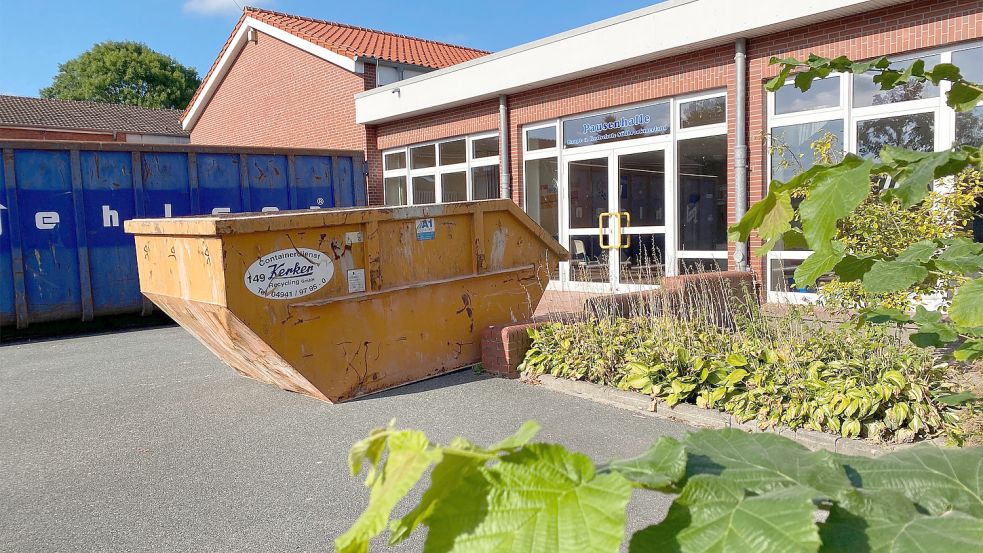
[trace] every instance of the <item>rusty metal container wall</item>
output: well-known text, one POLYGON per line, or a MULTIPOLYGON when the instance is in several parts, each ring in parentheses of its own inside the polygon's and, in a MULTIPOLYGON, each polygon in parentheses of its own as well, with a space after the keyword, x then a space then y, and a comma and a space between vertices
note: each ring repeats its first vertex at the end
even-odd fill
POLYGON ((261 149, 176 145, 143 145, 119 143, 10 141, 0 143, 3 154, 0 170, 0 326, 75 319, 88 320, 96 316, 148 312, 153 306, 140 295, 133 238, 123 232, 123 222, 136 217, 169 217, 214 213, 326 208, 366 205, 362 152, 317 150, 261 149))
POLYGON ((508 199, 423 206, 392 207, 128 221, 126 231, 134 234, 141 287, 144 294, 242 375, 333 403, 470 366, 480 360, 480 330, 486 326, 531 318, 557 262, 569 257, 565 249, 508 199))

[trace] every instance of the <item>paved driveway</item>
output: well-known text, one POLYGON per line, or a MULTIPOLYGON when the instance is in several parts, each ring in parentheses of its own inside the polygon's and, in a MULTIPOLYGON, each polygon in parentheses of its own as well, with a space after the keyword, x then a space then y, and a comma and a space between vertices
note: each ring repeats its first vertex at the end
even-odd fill
MULTIPOLYGON (((0 346, 0 551, 331 551, 333 539, 351 524, 367 503, 367 493, 346 469, 347 447, 393 417, 402 426, 421 428, 439 442, 460 434, 481 444, 496 441, 530 418, 542 422, 541 441, 556 441, 601 460, 638 454, 659 434, 680 436, 687 428, 508 380, 484 377, 464 371, 345 404, 329 405, 236 376, 179 327, 169 327, 109 334, 0 346)), ((629 527, 634 530, 661 519, 668 505, 667 497, 637 493, 630 506, 629 527)), ((419 536, 400 550, 420 550, 422 541, 419 536)))

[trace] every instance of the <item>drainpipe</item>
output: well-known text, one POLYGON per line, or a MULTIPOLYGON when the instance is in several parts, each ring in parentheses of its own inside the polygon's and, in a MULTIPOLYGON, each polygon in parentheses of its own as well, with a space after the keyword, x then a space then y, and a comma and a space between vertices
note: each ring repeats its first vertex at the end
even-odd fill
MULTIPOLYGON (((747 99, 746 92, 747 65, 746 58, 746 39, 740 38, 736 40, 735 53, 735 116, 736 120, 734 156, 735 162, 735 213, 737 221, 743 217, 747 210, 748 151, 746 141, 746 103, 747 99)), ((738 242, 735 248, 734 259, 737 270, 744 271, 748 269, 748 244, 744 242, 738 242)))
POLYGON ((500 172, 500 197, 511 199, 510 170, 508 115, 507 100, 507 96, 503 94, 499 96, 499 113, 500 117, 499 126, 500 172))

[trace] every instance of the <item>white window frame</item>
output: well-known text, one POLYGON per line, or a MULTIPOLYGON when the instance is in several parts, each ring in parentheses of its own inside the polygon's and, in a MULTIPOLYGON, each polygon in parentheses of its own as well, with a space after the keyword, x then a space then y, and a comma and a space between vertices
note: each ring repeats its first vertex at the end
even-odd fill
POLYGON ((431 205, 414 203, 414 188, 413 177, 434 176, 435 204, 444 203, 442 199, 443 185, 443 175, 464 172, 467 184, 466 201, 473 200, 472 168, 482 167, 500 164, 500 155, 478 158, 473 157, 473 144, 474 140, 499 136, 497 130, 470 135, 461 135, 437 140, 411 144, 382 151, 383 159, 383 183, 386 178, 399 177, 405 177, 406 185, 407 205, 431 205), (466 162, 449 165, 441 165, 440 145, 445 143, 458 141, 465 140, 466 156, 466 162), (411 148, 433 146, 435 151, 435 167, 412 169, 411 148), (400 152, 404 153, 406 161, 406 168, 389 170, 385 169, 385 156, 400 152))
MULTIPOLYGON (((835 74, 840 80, 840 105, 835 108, 822 108, 786 114, 775 114, 775 93, 767 93, 766 128, 770 137, 773 128, 793 125, 841 120, 843 125, 842 153, 857 153, 857 122, 888 117, 928 113, 933 113, 935 126, 934 151, 941 151, 951 147, 955 139, 955 111, 946 105, 946 93, 950 90, 949 82, 940 82, 938 96, 930 98, 865 107, 853 107, 854 75, 847 73, 835 74)), ((768 301, 799 303, 816 302, 819 294, 798 292, 773 292, 770 269, 772 260, 801 260, 811 255, 811 251, 773 251, 766 255, 767 287, 768 301)), ((894 62, 902 62, 921 57, 939 55, 939 63, 951 63, 953 52, 975 48, 983 46, 983 40, 968 43, 925 50, 904 52, 896 56, 888 56, 894 62)), ((766 175, 769 183, 772 172, 772 157, 769 153, 766 157, 766 175)), ((794 76, 786 81, 785 86, 792 86, 794 76)))

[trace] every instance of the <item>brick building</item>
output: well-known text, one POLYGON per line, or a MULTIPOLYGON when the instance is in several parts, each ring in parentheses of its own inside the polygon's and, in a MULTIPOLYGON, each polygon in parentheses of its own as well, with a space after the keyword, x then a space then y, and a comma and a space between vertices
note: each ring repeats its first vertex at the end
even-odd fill
POLYGON ((73 101, 0 95, 0 139, 21 140, 49 140, 180 144, 189 142, 189 133, 182 128, 180 110, 154 109, 135 106, 84 101, 73 101))
POLYGON ((572 251, 572 261, 561 265, 553 287, 589 292, 651 285, 653 275, 681 273, 695 268, 751 268, 761 276, 771 299, 806 299, 811 291, 793 289, 790 276, 807 252, 777 251, 760 260, 726 239, 726 229, 746 206, 761 198, 769 180, 790 176, 779 154, 770 153, 769 141, 785 146, 785 160, 798 167, 812 164, 811 142, 832 135, 839 149, 870 156, 888 142, 918 149, 944 149, 954 142, 983 143, 983 107, 958 116, 944 104, 945 87, 913 85, 893 94, 879 91, 868 76, 832 75, 804 94, 788 86, 771 95, 762 85, 777 72, 769 58, 814 54, 864 59, 887 55, 901 64, 916 58, 958 64, 967 78, 983 83, 983 0, 756 0, 670 0, 656 5, 493 54, 248 8, 184 119, 194 142, 365 149, 370 204, 422 204, 505 196, 513 199, 572 251), (404 54, 410 44, 428 45, 427 54, 412 58, 404 54), (352 41, 339 49, 337 35, 352 41))

